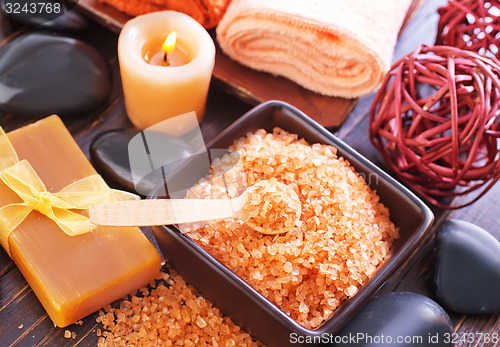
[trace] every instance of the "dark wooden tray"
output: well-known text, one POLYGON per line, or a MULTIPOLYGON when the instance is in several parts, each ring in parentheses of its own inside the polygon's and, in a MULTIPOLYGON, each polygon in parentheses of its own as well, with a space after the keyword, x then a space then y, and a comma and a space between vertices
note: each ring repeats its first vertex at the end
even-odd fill
MULTIPOLYGON (((345 120, 356 104, 357 99, 348 99, 337 97, 324 96, 306 89, 287 79, 247 68, 232 60, 217 46, 216 62, 213 74, 214 79, 228 92, 242 99, 252 105, 269 100, 282 100, 298 108, 327 128, 334 128, 338 126, 345 120)), ((125 22, 132 18, 128 15, 108 5, 102 3, 97 0, 79 0, 78 7, 82 12, 113 31, 119 33, 125 22)), ((403 23, 401 33, 423 1, 424 0, 412 0, 411 4, 403 23)), ((214 38, 215 33, 211 32, 214 38)))

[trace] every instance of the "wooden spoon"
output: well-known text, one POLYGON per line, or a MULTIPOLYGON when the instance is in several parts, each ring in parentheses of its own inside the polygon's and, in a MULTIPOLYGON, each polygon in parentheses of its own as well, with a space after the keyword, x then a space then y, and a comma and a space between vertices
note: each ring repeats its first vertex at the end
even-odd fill
POLYGON ((273 179, 261 181, 250 187, 237 198, 229 199, 165 199, 113 202, 94 206, 89 209, 89 216, 92 223, 105 226, 147 226, 177 224, 229 218, 237 218, 242 220, 253 229, 264 234, 277 234, 284 233, 296 226, 301 214, 301 203, 298 196, 294 190, 285 184, 273 179))

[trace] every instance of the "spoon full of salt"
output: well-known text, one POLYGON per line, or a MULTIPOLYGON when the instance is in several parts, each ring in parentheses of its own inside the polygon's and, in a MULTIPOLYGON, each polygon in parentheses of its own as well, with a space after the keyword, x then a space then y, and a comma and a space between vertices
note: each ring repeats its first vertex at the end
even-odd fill
POLYGON ((296 226, 301 215, 301 202, 296 192, 289 186, 274 179, 261 181, 249 187, 238 197, 231 199, 163 199, 113 202, 93 206, 89 210, 89 217, 91 222, 97 225, 110 226, 147 226, 177 224, 229 218, 237 218, 243 221, 254 230, 264 234, 279 234, 284 233, 296 226))

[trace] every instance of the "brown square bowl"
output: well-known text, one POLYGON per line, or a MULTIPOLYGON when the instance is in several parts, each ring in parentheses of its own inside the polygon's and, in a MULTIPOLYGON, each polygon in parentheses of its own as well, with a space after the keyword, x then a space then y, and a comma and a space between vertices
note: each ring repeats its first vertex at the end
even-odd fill
MULTIPOLYGON (((358 293, 341 304, 328 320, 315 329, 304 328, 204 250, 204 249, 173 225, 153 227, 154 234, 166 259, 186 281, 194 286, 207 298, 244 329, 265 344, 275 346, 298 345, 294 342, 313 338, 317 341, 325 336, 333 336, 377 290, 413 252, 432 223, 434 217, 429 208, 411 192, 365 158, 300 111, 284 102, 270 101, 256 107, 241 117, 207 145, 207 149, 226 149, 237 139, 244 136, 249 132, 262 128, 271 133, 275 126, 299 135, 310 143, 321 143, 335 146, 338 150, 338 155, 344 157, 365 178, 377 176, 376 180, 367 179, 372 189, 376 189, 382 202, 390 211, 391 220, 400 230, 400 237, 392 244, 390 256, 379 267, 372 277, 363 284, 358 293)), ((200 169, 195 156, 167 177, 167 182, 181 181, 188 187, 192 186, 208 173, 200 169)), ((156 198, 154 190, 150 198, 156 198)))

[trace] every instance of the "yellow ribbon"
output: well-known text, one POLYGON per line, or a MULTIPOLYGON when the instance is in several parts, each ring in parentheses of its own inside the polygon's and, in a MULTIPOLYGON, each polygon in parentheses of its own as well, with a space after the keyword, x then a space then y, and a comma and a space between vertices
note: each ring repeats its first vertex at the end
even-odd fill
POLYGON ((10 256, 10 249, 8 240, 10 233, 16 229, 33 210, 38 211, 54 221, 66 234, 71 236, 83 234, 93 230, 97 227, 90 222, 89 218, 70 210, 82 210, 87 209, 96 204, 110 201, 131 200, 140 198, 133 194, 109 188, 100 175, 92 175, 79 180, 67 186, 57 193, 48 192, 44 184, 27 160, 19 160, 17 154, 6 134, 0 126, 0 179, 14 192, 21 198, 23 202, 10 204, 0 208, 0 243, 10 256))

